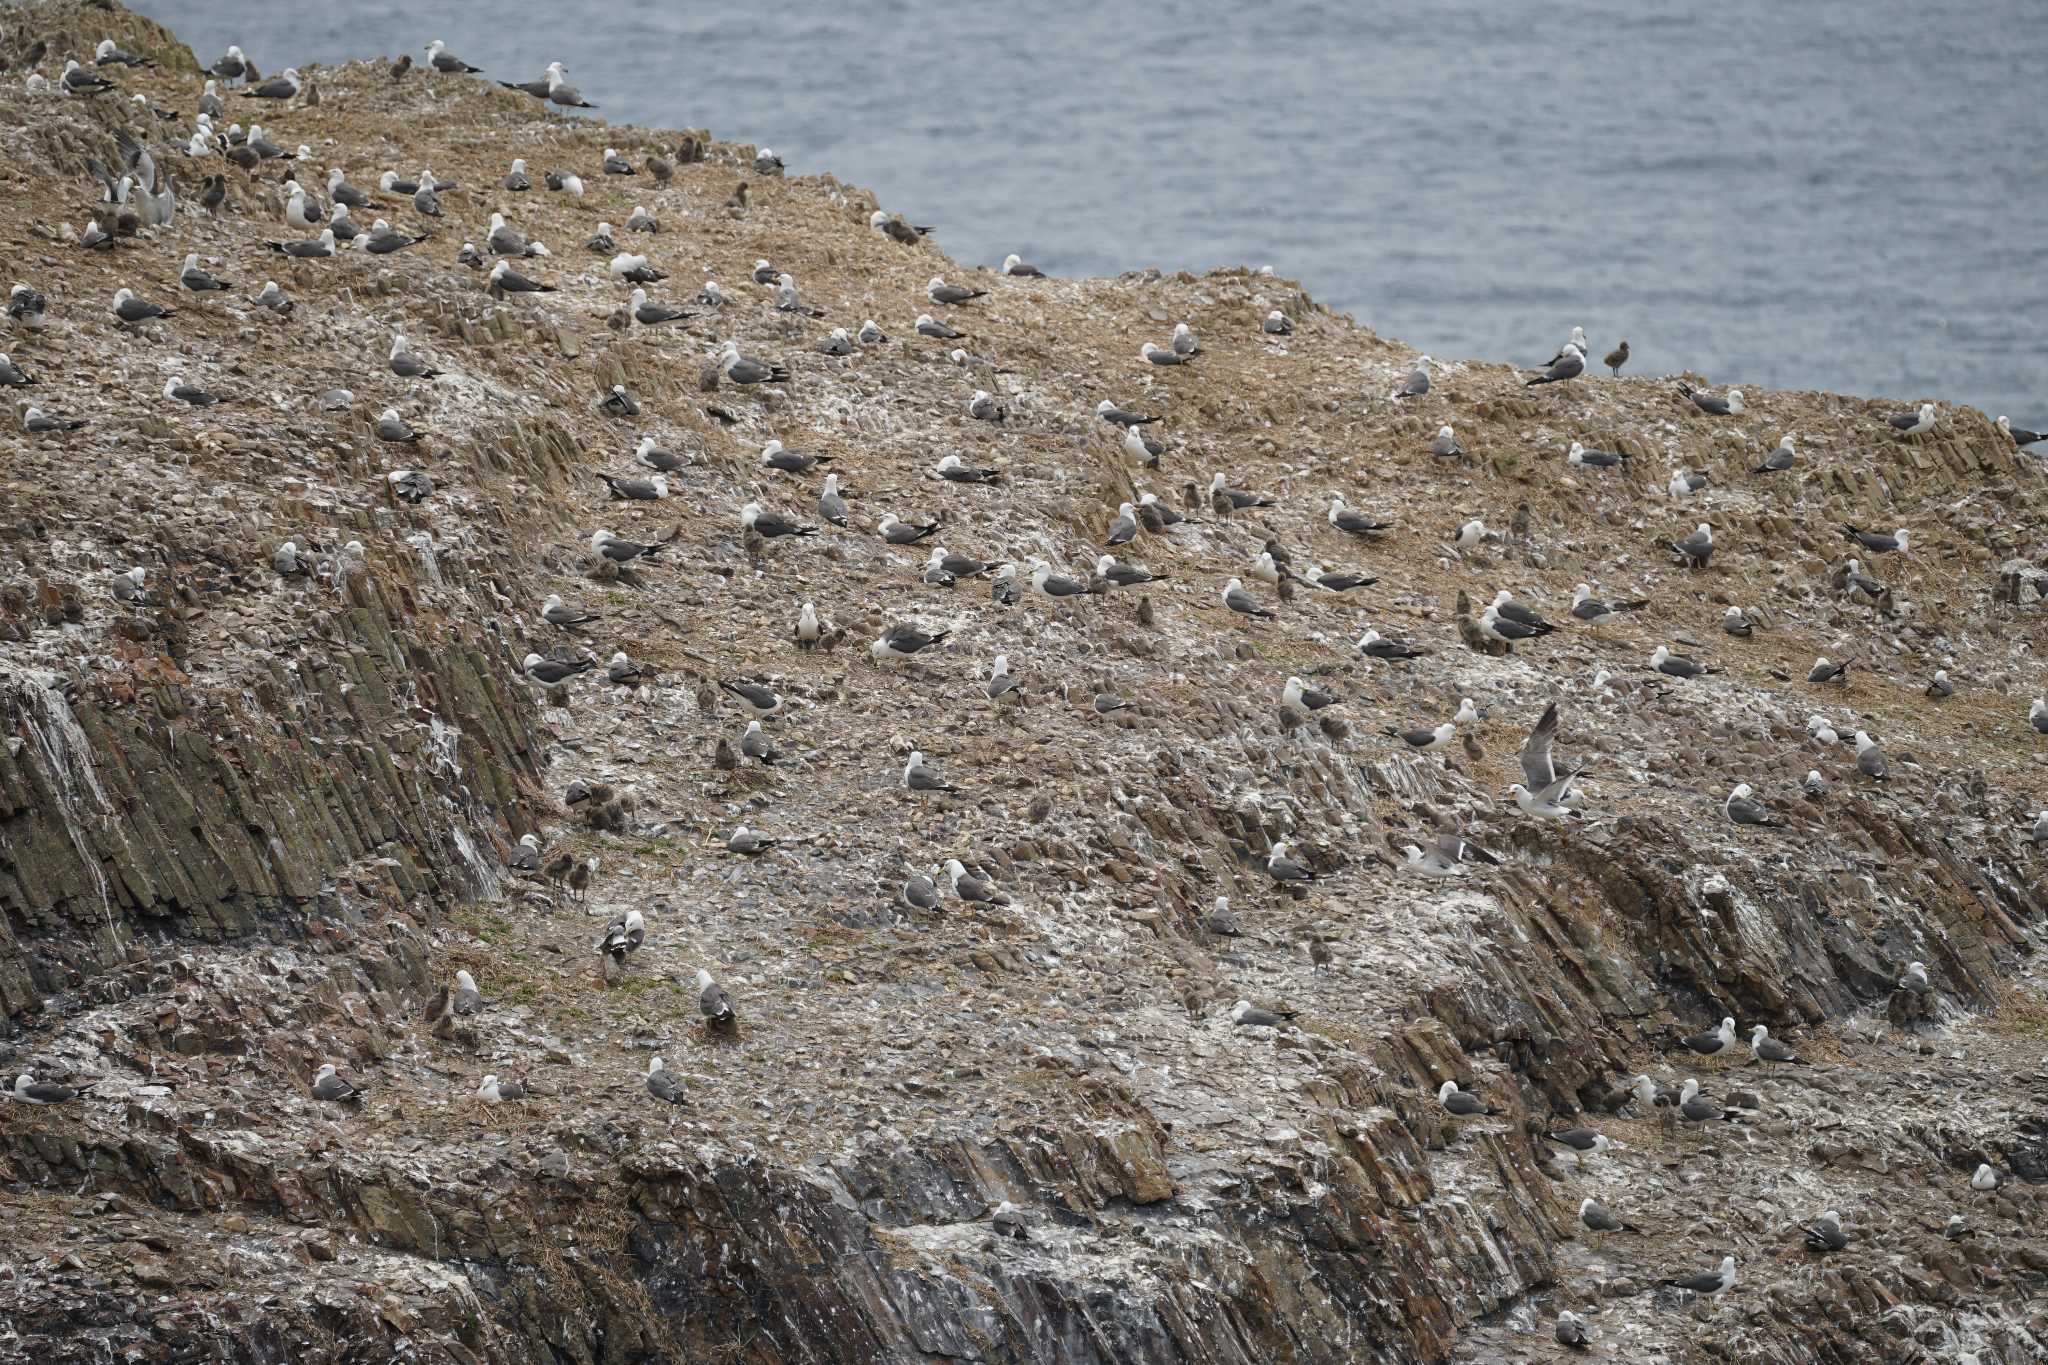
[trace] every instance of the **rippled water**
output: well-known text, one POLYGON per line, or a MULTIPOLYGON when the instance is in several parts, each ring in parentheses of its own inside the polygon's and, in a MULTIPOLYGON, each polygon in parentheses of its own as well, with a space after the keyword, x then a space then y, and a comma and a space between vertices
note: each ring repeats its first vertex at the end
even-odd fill
POLYGON ((237 41, 264 67, 420 49, 433 37, 492 74, 527 80, 556 59, 609 118, 683 126, 774 146, 795 173, 830 170, 918 222, 937 224, 946 250, 967 262, 995 262, 1011 249, 1061 274, 1268 262, 1365 323, 1443 357, 1544 360, 1572 324, 1586 326, 1598 354, 1625 335, 1644 373, 1694 368, 1716 381, 1969 401, 2038 429, 2048 421, 2048 7, 2037 0, 1947 4, 1893 0, 1750 0, 1684 9, 1632 0, 1449 0, 1427 5, 1213 3, 962 5, 926 0, 757 6, 579 0, 440 6, 277 0, 135 0, 210 57, 237 41))

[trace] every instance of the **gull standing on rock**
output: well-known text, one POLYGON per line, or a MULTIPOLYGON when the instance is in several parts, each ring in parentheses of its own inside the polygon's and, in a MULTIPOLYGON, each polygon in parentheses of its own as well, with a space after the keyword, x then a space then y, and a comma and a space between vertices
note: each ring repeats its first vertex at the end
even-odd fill
POLYGON ((672 1074, 667 1071, 662 1056, 656 1055, 650 1059, 645 1085, 648 1092, 655 1100, 672 1105, 681 1105, 685 1097, 683 1086, 672 1074))
POLYGON ((1307 865, 1287 855, 1288 841, 1279 841, 1272 846, 1266 865, 1267 874, 1274 882, 1282 884, 1298 883, 1305 884, 1317 881, 1318 877, 1307 865))
POLYGON ((1499 1108, 1488 1105, 1477 1095, 1461 1090, 1455 1080, 1446 1080, 1439 1088, 1437 1097, 1444 1110, 1456 1117, 1496 1116, 1506 1112, 1499 1108))
POLYGON ((1732 1017, 1724 1017, 1716 1029, 1680 1039, 1681 1045, 1691 1051, 1704 1057, 1721 1055, 1731 1049, 1735 1042, 1735 1024, 1732 1017))
POLYGON ((1658 1283, 1706 1297, 1715 1298, 1734 1286, 1736 1278, 1736 1261, 1733 1255, 1724 1256, 1717 1270, 1700 1274, 1663 1279, 1658 1283))
POLYGON ((945 782, 935 771, 924 764, 924 757, 921 751, 913 750, 902 772, 902 785, 910 791, 928 791, 955 792, 959 790, 956 786, 945 782))
POLYGON ((1235 614, 1262 619, 1277 619, 1276 613, 1264 608, 1244 588, 1240 579, 1233 577, 1226 584, 1222 594, 1222 599, 1226 607, 1235 614))
POLYGON ((1707 568, 1715 548, 1710 524, 1698 523, 1693 533, 1675 542, 1670 542, 1670 548, 1695 569, 1707 568))
POLYGON ((1577 347, 1568 345, 1558 359, 1539 376, 1525 381, 1525 386, 1559 383, 1576 378, 1584 373, 1585 363, 1583 354, 1577 347))
POLYGON ((1796 452, 1794 444, 1794 437, 1790 432, 1782 435, 1778 446, 1771 451, 1753 472, 1759 473, 1784 471, 1792 468, 1796 462, 1796 452))
POLYGON ((1885 419, 1887 426, 1901 439, 1922 434, 1932 429, 1937 419, 1937 409, 1933 403, 1923 403, 1914 411, 1889 414, 1885 419))
POLYGON ((1696 390, 1681 382, 1679 391, 1703 412, 1719 416, 1740 415, 1743 411, 1743 397, 1740 389, 1730 388, 1725 398, 1700 390, 1696 390))

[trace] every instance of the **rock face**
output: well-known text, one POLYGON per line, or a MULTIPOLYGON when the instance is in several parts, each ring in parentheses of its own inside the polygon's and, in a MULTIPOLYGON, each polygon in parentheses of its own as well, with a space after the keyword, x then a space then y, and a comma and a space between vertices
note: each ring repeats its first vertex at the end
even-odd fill
POLYGON ((2028 831, 2039 801, 2031 586, 2045 575, 2041 479, 1979 413, 1950 409, 1926 439, 1896 442, 1863 399, 1758 393, 1740 418, 1707 418, 1664 380, 1597 380, 1532 392, 1506 366, 1439 364, 1427 399, 1388 400, 1414 357, 1261 273, 1012 280, 868 230, 873 197, 825 178, 757 177, 752 146, 566 120, 487 82, 365 63, 302 73, 320 93, 262 111, 279 144, 314 146, 366 186, 386 167, 458 180, 428 241, 397 254, 289 261, 278 171, 186 158, 197 65, 161 28, 117 10, 45 2, 0 12, 0 58, 46 38, 45 76, 107 36, 161 64, 116 78, 175 115, 157 152, 186 197, 220 171, 227 202, 98 253, 74 245, 87 156, 111 162, 140 105, 0 91, 0 242, 50 306, 48 327, 3 336, 37 403, 91 425, 0 446, 0 1073, 93 1087, 68 1105, 0 1104, 0 1359, 280 1361, 1332 1362, 1545 1359, 1558 1310, 1581 1312, 1615 1355, 1643 1359, 2039 1361, 2048 1350, 2039 875, 2028 831), (1086 581, 1116 506, 1149 491, 1187 517, 1119 550, 1164 581, 1062 601, 922 580, 932 544, 993 564, 1040 557, 1086 581), (1504 796, 1524 734, 1554 698, 1588 813, 1565 826, 1525 818, 1504 796), (670 277, 650 292, 678 307, 716 278, 724 306, 661 329, 633 323, 589 238, 600 220, 670 277), (559 293, 498 299, 455 256, 497 210, 554 252, 520 264, 559 293), (766 441, 833 459, 851 524, 799 542, 742 528, 742 505, 813 524, 820 477, 762 469, 766 441), (1697 1058, 1676 1043, 1726 1015, 1794 1045, 1800 1064, 1697 1058), (1396 875, 1404 846, 1457 830, 1502 860, 1441 882, 1396 875), (1912 553, 1861 560, 1891 591, 1875 600, 1848 581, 1841 522, 1913 528, 1912 553), (1473 610, 1505 585, 1562 629, 1513 648, 1479 635, 1473 610), (1671 1090, 1691 1076, 1733 1117, 1695 1126, 1627 1094, 1638 1073, 1671 1090), (665 501, 609 499, 643 437, 681 457, 665 501), (1805 729, 1809 713, 1882 740, 1892 773, 1881 788, 1805 729), (1100 399, 1162 415, 1160 469, 1128 460, 1100 399), (773 764, 745 756, 742 678, 774 687, 773 764), (585 194, 495 191, 510 158, 583 175, 585 194), (948 638, 905 665, 870 666, 867 642, 903 622, 948 638), (1578 581, 1648 607, 1599 630, 1566 621, 1578 581), (704 362, 728 338, 792 378, 742 389, 704 362), (1710 1307, 1659 1284, 1735 1254, 1739 1284, 1710 1307), (1383 732, 1437 724, 1473 698, 1456 745, 1418 756, 1383 732), (544 688, 521 676, 524 656, 591 651, 596 670, 544 688), (641 910, 646 943, 617 963, 590 951, 605 921, 641 910), (1186 319, 1203 345, 1193 364, 1160 369, 1137 355, 1186 319), (1333 487, 1395 529, 1360 540, 1324 518, 1333 487), (750 273, 766 257, 826 316, 781 311, 750 273), (1752 783, 1778 827, 1733 826, 1719 805, 1735 782, 1752 783), (122 284, 179 312, 136 329, 104 311, 122 284), (1832 1207, 1852 1240, 1828 1257, 1804 1251, 1800 1226, 1832 1207), (1369 627, 1428 651, 1409 663, 1366 661, 1350 644, 1369 627), (1681 684, 1646 669, 1659 642, 1723 670, 1681 684), (675 167, 664 184, 600 173, 604 146, 675 167), (1659 546, 1707 520, 1712 567, 1686 572, 1659 546), (697 969, 732 993, 737 1029, 701 1026, 697 969), (623 567, 588 552, 596 528, 665 548, 623 567), (1262 869, 1279 840, 1320 879, 1277 891, 1262 869), (828 357, 825 332, 873 317, 891 339, 828 357), (206 298, 176 289, 188 250, 236 287, 206 298), (176 374, 233 400, 192 411, 153 396, 176 374), (1205 490, 1216 471, 1276 505, 1217 512, 1205 490), (407 381, 384 366, 395 332, 445 374, 407 381), (1312 717, 1280 700, 1290 672, 1343 699, 1312 717), (1247 625, 1220 603, 1232 575, 1279 616, 1247 625), (1434 1098, 1449 1079, 1502 1112, 1454 1119, 1434 1098), (902 550, 872 534, 884 512, 940 531, 902 550), (993 486, 931 478, 941 454, 1003 473, 993 486), (955 857, 1000 898, 962 900, 936 868, 955 857), (1021 702, 983 700, 995 655, 1024 677, 1021 702), (1545 1134, 1583 1124, 1618 1144, 1582 1158, 1545 1134), (1589 1233, 1575 1214, 1591 1196, 1641 1231, 1589 1233), (310 1097, 323 1062, 363 1090, 350 1105, 310 1097), (1311 563, 1378 575, 1355 593, 1314 587, 1311 563), (1564 463, 1572 441, 1632 457, 1610 473, 1564 463), (990 292, 962 307, 928 301, 932 274, 990 292), (1818 653, 1853 662, 1845 688, 1803 682, 1818 653), (913 748, 958 791, 904 790, 913 748), (1663 489, 1673 465, 1713 476, 1678 508, 1663 489), (548 593, 600 619, 565 630, 539 614, 548 593), (427 436, 415 446, 376 439, 386 406, 427 436), (738 823, 780 843, 751 859, 724 851, 738 823), (647 1093, 652 1056, 682 1085, 673 1108, 647 1093), (1446 534, 1473 517, 1503 529, 1461 552, 1446 534), (790 639, 805 600, 824 618, 815 650, 790 639), (1801 465, 1751 473, 1788 429, 1801 465), (931 871, 939 908, 906 905, 904 880, 931 871), (289 318, 252 303, 266 277, 295 301, 289 318), (486 1074, 526 1089, 497 1106, 473 1098, 486 1074), (480 1012, 452 1008, 458 968, 479 983, 480 1012), (435 491, 407 503, 388 476, 411 468, 435 491), (918 313, 942 312, 963 340, 918 335, 918 313), (1238 998, 1279 1015, 1280 1027, 1234 1024, 1238 998), (1745 639, 1715 630, 1729 604, 1759 623, 1745 639), (976 388, 1002 403, 1002 423, 967 416, 976 388), (614 650, 653 676, 603 682, 614 650), (1428 454, 1448 422, 1469 456, 1428 454), (1297 576, 1258 582, 1262 548, 1297 576), (505 865, 534 833, 542 869, 505 865), (638 203, 662 231, 623 232, 638 203))

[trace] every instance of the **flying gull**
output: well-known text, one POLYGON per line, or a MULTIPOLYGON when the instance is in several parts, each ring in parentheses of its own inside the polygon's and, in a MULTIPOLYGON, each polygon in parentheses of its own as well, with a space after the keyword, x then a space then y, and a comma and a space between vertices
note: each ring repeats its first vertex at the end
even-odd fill
POLYGON ((1437 1097, 1444 1110, 1456 1117, 1495 1116, 1506 1112, 1499 1108, 1488 1105, 1475 1094, 1461 1090, 1455 1080, 1446 1080, 1439 1088, 1437 1097))
POLYGON ((1739 415, 1743 412, 1743 397, 1740 389, 1730 388, 1725 398, 1681 383, 1679 387, 1680 392, 1702 411, 1718 416, 1739 415))
POLYGON ((742 509, 741 522, 744 527, 767 539, 786 537, 802 538, 815 536, 819 533, 816 527, 795 523, 766 513, 759 502, 750 502, 742 509))
POLYGON ((922 751, 913 750, 902 772, 902 784, 907 790, 953 792, 959 789, 943 780, 935 771, 924 764, 922 751))
POLYGON ((1864 731, 1858 730, 1854 736, 1857 753, 1856 761, 1859 772, 1876 781, 1885 781, 1888 777, 1888 764, 1878 744, 1864 731))
POLYGON ((1396 400, 1424 396, 1430 391, 1430 356, 1424 355, 1418 359, 1415 367, 1402 384, 1392 391, 1390 397, 1396 400))
POLYGON ((1540 808, 1556 806, 1562 809, 1570 796, 1572 784, 1585 768, 1561 772, 1554 756, 1554 745, 1561 721, 1561 709, 1554 700, 1546 708, 1524 742, 1519 754, 1519 763, 1527 783, 1522 790, 1540 808))
POLYGON ((318 1100, 328 1102, 343 1102, 360 1100, 362 1093, 359 1088, 340 1076, 332 1063, 321 1064, 311 1086, 311 1095, 318 1100))

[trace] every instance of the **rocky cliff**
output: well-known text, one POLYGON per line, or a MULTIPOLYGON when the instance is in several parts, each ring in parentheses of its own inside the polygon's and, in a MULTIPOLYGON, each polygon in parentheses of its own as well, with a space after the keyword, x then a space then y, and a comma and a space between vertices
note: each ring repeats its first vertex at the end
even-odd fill
POLYGON ((48 297, 47 326, 3 334, 31 385, 8 396, 90 424, 0 445, 0 1071, 93 1088, 66 1105, 0 1104, 0 1359, 257 1361, 1216 1362, 1551 1359, 1557 1311, 1583 1313, 1613 1359, 2033 1362, 2048 1352, 2048 1062, 2036 854, 2044 486, 2034 463, 1974 410, 1900 441, 1864 399, 1773 392, 1711 417, 1666 378, 1589 378, 1533 390, 1507 365, 1440 362, 1426 397, 1390 399, 1416 357, 1264 272, 1058 280, 997 275, 870 230, 867 192, 756 168, 751 146, 564 117, 486 80, 367 62, 305 71, 297 98, 226 103, 304 161, 186 156, 202 79, 172 35, 119 9, 47 2, 0 10, 0 231, 11 273, 48 297), (982 574, 942 587, 873 529, 888 512, 987 564, 1040 559, 1086 580, 1117 506, 1149 492, 1184 518, 1118 550, 1160 582, 1003 606, 982 574), (396 253, 284 258, 286 173, 325 199, 326 168, 454 179, 434 220, 397 194, 364 211, 428 239, 396 253), (176 220, 90 251, 78 242, 123 129, 147 139, 186 203, 176 220), (1587 802, 1573 822, 1532 820, 1505 796, 1528 728, 1554 699, 1587 802), (767 441, 832 460, 850 525, 771 540, 741 526, 745 503, 814 526, 821 477, 762 468, 767 441), (552 251, 517 264, 557 293, 500 296, 457 254, 497 213, 552 251), (49 80, 105 37, 157 63, 93 98, 26 92, 30 45, 49 80), (645 326, 590 238, 601 223, 666 276, 649 294, 695 317, 645 326), (1800 1064, 1696 1057, 1677 1043, 1726 1015, 1788 1041, 1800 1064), (1003 899, 906 906, 903 881, 951 857, 995 881, 1003 899), (1695 1125, 1627 1093, 1634 1075, 1699 1080, 1734 1119, 1695 1125), (1402 875, 1403 848, 1455 830, 1500 858, 1442 879, 1402 875), (1477 634, 1474 611, 1505 587, 1560 628, 1509 649, 1477 634), (774 764, 739 761, 742 678, 775 687, 774 764), (525 834, 597 872, 582 895, 505 865, 525 834), (662 501, 610 500, 644 438, 680 457, 662 501), (1101 399, 1162 416, 1158 468, 1128 459, 1101 399), (875 665, 867 643, 902 622, 947 637, 906 664, 875 665), (591 950, 608 919, 643 911, 646 946, 615 967, 591 950), (591 651, 601 667, 554 688, 522 676, 523 657, 591 651), (708 361, 727 339, 791 376, 740 388, 708 361), (1568 615, 1576 583, 1648 606, 1595 628, 1568 615), (741 1023, 725 1036, 698 1017, 700 967, 732 993, 741 1023), (1736 1288, 1705 1302, 1658 1281, 1739 1261, 1736 1288), (1472 700, 1453 746, 1417 754, 1385 731, 1437 725, 1472 700), (1861 555, 1840 523, 1911 528, 1908 553, 1861 555), (597 528, 667 548, 623 569, 589 552, 597 528), (1185 320, 1203 349, 1175 368, 1138 358, 1185 320), (1661 643, 1722 670, 1681 683, 1647 667, 1661 643), (1264 870, 1282 839, 1319 877, 1287 893, 1264 870), (1337 492, 1393 529, 1348 536, 1324 515, 1337 492), (177 311, 134 327, 107 311, 121 286, 177 311), (1697 572, 1664 547, 1704 521, 1718 549, 1697 572), (1751 783, 1776 824, 1733 825, 1721 800, 1751 783), (1800 1227, 1839 1209, 1850 1245, 1813 1254, 1800 1227), (909 792, 899 774, 914 748, 958 791, 909 792), (1312 715, 1281 701, 1290 674, 1344 698, 1312 715), (443 374, 402 379, 385 362, 398 333, 443 374), (363 1088, 353 1106, 311 1098, 322 1062, 363 1088), (1207 493, 1216 472, 1274 504, 1226 512, 1207 493), (1449 1079, 1502 1112, 1459 1119, 1435 1099, 1449 1079), (1427 652, 1385 663, 1354 647, 1368 627, 1427 652), (572 634, 541 619, 549 593, 601 618, 572 634), (1025 679, 1021 704, 983 694, 997 654, 1025 679), (819 343, 872 318, 888 339, 829 356, 819 343), (1236 575, 1277 617, 1239 619, 1220 595, 1236 575), (944 454, 1003 474, 993 485, 934 479, 944 454), (1890 780, 1864 778, 1846 736, 1880 740, 1890 780), (1582 1125, 1616 1144, 1582 1158, 1544 1134, 1582 1125), (805 312, 751 279, 761 259, 794 277, 805 312), (1313 586, 1311 563, 1377 575, 1349 593, 1313 586), (1596 1234, 1577 1215, 1591 1196, 1640 1230, 1596 1234), (685 1088, 672 1109, 643 1085, 656 1053, 685 1088), (758 859, 725 851, 738 823, 781 841, 758 859), (950 309, 927 299, 933 275, 988 292, 950 309), (1629 455, 1617 470, 1568 465, 1572 442, 1629 455), (199 409, 160 396, 173 376, 227 400, 199 409), (828 621, 820 649, 791 642, 806 600, 828 621), (455 971, 473 973, 485 1009, 450 1011, 455 971), (232 288, 180 290, 187 252, 232 288), (1819 654, 1852 663, 1843 685, 1805 681, 1819 654), (522 1082, 524 1099, 477 1101, 484 1074, 522 1082), (1278 1028, 1233 1023, 1237 999, 1281 1015, 1278 1028), (398 469, 431 476, 424 501, 394 496, 398 469), (614 650, 657 676, 609 685, 614 650), (1752 472, 1793 431, 1794 469, 1752 472), (253 302, 267 278, 294 302, 288 316, 253 302), (389 407, 425 439, 378 440, 389 407), (927 311, 966 335, 942 342, 912 326, 927 311), (1843 581, 1849 553, 1889 591, 1843 581), (1673 496, 1674 465, 1711 480, 1673 496), (517 156, 535 188, 500 188, 517 156), (1466 453, 1429 453, 1447 423, 1466 453))

